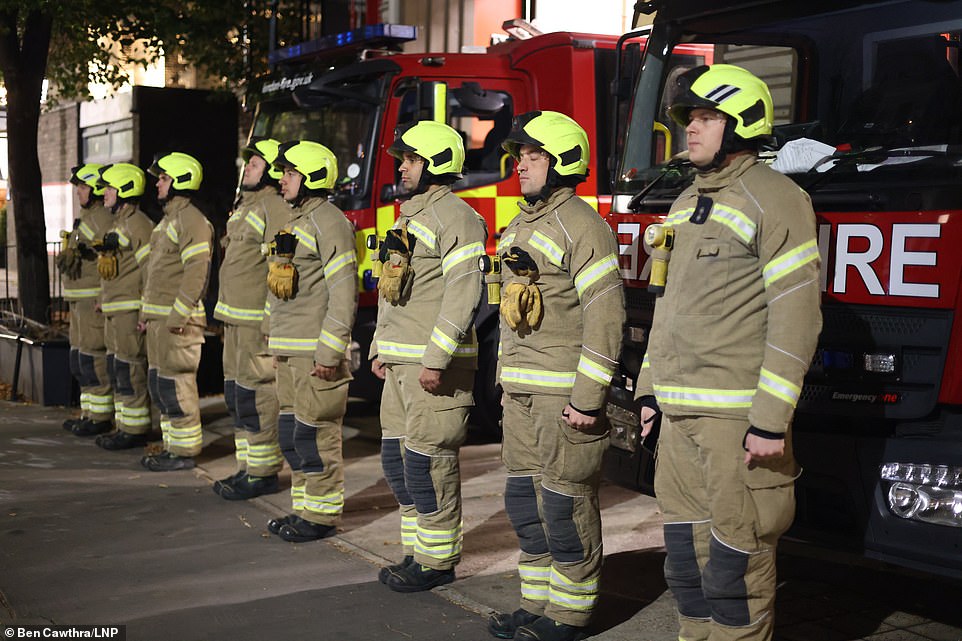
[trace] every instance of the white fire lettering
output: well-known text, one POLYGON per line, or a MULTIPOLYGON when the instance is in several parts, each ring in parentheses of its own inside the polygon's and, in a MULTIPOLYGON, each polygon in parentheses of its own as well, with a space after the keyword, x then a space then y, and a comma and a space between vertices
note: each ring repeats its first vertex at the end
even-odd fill
POLYGON ((620 271, 622 278, 628 280, 647 279, 650 272, 650 266, 647 257, 648 247, 641 241, 641 223, 619 223, 617 227, 617 235, 630 237, 630 242, 626 244, 619 242, 619 254, 627 258, 627 265, 623 262, 620 271), (639 263, 644 259, 644 265, 639 263))
MULTIPOLYGON (((832 224, 818 225, 818 246, 821 257, 820 287, 822 292, 830 290, 836 294, 846 294, 850 288, 849 277, 853 272, 863 284, 868 293, 875 296, 938 298, 940 294, 940 284, 931 282, 906 282, 906 266, 936 267, 937 263, 937 251, 911 251, 906 248, 912 239, 941 239, 941 224, 935 223, 893 224, 890 239, 886 238, 882 230, 871 224, 837 224, 835 229, 836 237, 832 243, 832 224), (887 292, 880 278, 884 272, 886 240, 889 240, 887 292), (830 281, 829 269, 835 269, 830 281)), ((620 273, 624 280, 647 280, 650 274, 649 248, 643 242, 642 223, 620 222, 617 226, 619 253, 622 258, 620 273)))
POLYGON ((906 250, 905 246, 907 238, 940 238, 941 225, 937 224, 899 224, 893 225, 889 291, 889 295, 934 298, 939 298, 939 283, 908 283, 904 281, 904 269, 906 265, 933 266, 937 265, 937 254, 933 252, 915 252, 906 250))
POLYGON ((835 261, 835 271, 833 289, 835 293, 842 294, 846 292, 847 286, 848 267, 855 267, 867 289, 873 295, 884 295, 884 290, 878 278, 870 264, 880 256, 884 247, 883 237, 881 231, 872 225, 862 224, 838 225, 836 244, 835 261), (850 251, 850 239, 854 237, 860 237, 869 240, 869 247, 865 252, 857 253, 850 251))
MULTIPOLYGON (((879 259, 886 247, 882 231, 873 225, 863 224, 838 224, 835 246, 834 277, 832 287, 833 294, 845 294, 848 288, 849 267, 854 267, 869 293, 876 296, 885 296, 886 292, 872 263, 879 259), (851 251, 852 240, 857 238, 868 240, 868 248, 860 253, 851 251)), ((905 282, 905 266, 937 266, 937 253, 933 251, 910 251, 906 249, 907 240, 914 238, 941 238, 941 226, 938 222, 925 224, 893 224, 889 257, 889 275, 887 295, 926 298, 939 298, 939 283, 905 282)), ((819 248, 822 258, 821 286, 824 292, 827 286, 828 251, 830 246, 831 225, 819 225, 819 248)))

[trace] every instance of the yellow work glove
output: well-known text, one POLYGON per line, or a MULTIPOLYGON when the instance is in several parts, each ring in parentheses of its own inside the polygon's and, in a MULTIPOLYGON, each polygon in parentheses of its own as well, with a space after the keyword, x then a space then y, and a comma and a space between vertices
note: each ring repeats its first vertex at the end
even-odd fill
POLYGON ((507 285, 502 292, 500 310, 502 316, 510 328, 518 332, 536 327, 543 317, 543 304, 540 291, 535 284, 526 285, 518 282, 512 282, 507 285))
POLYGON ((298 273, 295 266, 291 263, 269 262, 267 280, 269 290, 277 297, 283 300, 287 300, 293 297, 296 291, 298 278, 298 273))
POLYGON ((390 251, 386 261, 382 266, 381 274, 378 283, 378 290, 383 298, 391 304, 396 304, 401 298, 407 278, 413 273, 410 267, 408 256, 397 251, 390 251))
POLYGON ((536 284, 530 284, 526 286, 529 293, 529 300, 525 316, 525 320, 528 326, 533 329, 541 322, 543 315, 543 303, 542 296, 536 284))
POLYGON ((61 244, 61 250, 56 259, 56 265, 63 276, 69 279, 76 279, 80 277, 81 273, 81 256, 75 245, 72 241, 71 232, 64 230, 60 233, 62 241, 61 244))
POLYGON ((97 259, 97 269, 101 278, 105 280, 112 280, 117 276, 118 268, 118 260, 115 252, 109 251, 107 252, 99 253, 97 259))

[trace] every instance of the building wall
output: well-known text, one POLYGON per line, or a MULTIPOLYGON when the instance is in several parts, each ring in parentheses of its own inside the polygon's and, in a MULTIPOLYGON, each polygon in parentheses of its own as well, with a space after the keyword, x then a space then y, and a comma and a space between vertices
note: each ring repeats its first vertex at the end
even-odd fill
POLYGON ((391 3, 391 18, 405 24, 417 25, 420 31, 418 40, 405 46, 405 52, 459 52, 464 47, 488 46, 492 33, 502 33, 500 26, 505 20, 521 17, 522 0, 406 0, 391 3))
POLYGON ((42 177, 42 186, 45 212, 46 236, 48 242, 55 242, 59 240, 60 229, 70 229, 74 218, 79 214, 79 208, 69 181, 70 171, 80 160, 79 139, 79 117, 80 105, 76 103, 62 105, 41 114, 38 133, 38 154, 42 177))

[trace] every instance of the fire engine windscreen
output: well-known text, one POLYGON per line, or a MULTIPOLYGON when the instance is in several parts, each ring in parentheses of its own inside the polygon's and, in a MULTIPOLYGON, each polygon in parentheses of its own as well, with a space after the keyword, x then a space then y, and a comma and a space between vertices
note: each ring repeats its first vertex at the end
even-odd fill
POLYGON ((271 137, 281 141, 300 139, 318 142, 332 150, 337 158, 339 179, 332 193, 337 205, 343 209, 357 209, 365 206, 370 197, 370 178, 372 151, 375 144, 377 105, 370 97, 379 93, 378 80, 358 79, 352 84, 338 87, 337 94, 316 93, 297 101, 289 94, 259 104, 252 135, 271 137))

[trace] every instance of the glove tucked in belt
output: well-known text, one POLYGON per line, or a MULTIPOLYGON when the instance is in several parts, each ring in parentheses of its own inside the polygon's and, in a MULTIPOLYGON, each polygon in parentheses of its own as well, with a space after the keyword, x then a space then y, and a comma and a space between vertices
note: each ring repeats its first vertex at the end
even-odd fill
POLYGON ((524 333, 533 329, 540 323, 543 315, 543 306, 542 297, 537 285, 511 282, 503 290, 501 297, 500 313, 510 328, 519 333, 524 333))
POLYGON ((296 267, 291 261, 293 257, 297 242, 297 238, 286 229, 276 233, 271 252, 283 260, 269 262, 267 280, 269 290, 279 299, 288 300, 295 295, 297 286, 298 274, 296 267))
POLYGON ((71 233, 65 230, 61 232, 62 243, 60 252, 56 258, 56 265, 62 275, 69 279, 75 280, 81 277, 82 259, 80 253, 71 241, 71 233))
POLYGON ((94 247, 98 251, 97 262, 97 267, 100 277, 105 280, 111 280, 117 277, 118 271, 118 260, 117 253, 119 250, 119 238, 117 232, 110 232, 104 235, 102 243, 94 247))
POLYGON ((400 228, 388 230, 380 252, 380 258, 383 263, 381 275, 378 282, 378 289, 382 297, 389 303, 396 304, 401 298, 405 287, 413 276, 413 271, 410 266, 410 259, 412 240, 407 231, 407 225, 406 221, 401 224, 400 228))
POLYGON ((118 270, 118 261, 116 253, 113 250, 99 253, 97 260, 97 269, 101 278, 105 280, 111 280, 116 278, 118 270))
POLYGON ((529 284, 518 282, 511 282, 504 287, 501 297, 500 312, 510 328, 519 333, 526 333, 537 327, 543 316, 543 302, 540 290, 534 282, 539 278, 539 268, 529 253, 520 247, 514 246, 502 256, 502 263, 516 275, 529 279, 529 284))

